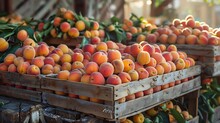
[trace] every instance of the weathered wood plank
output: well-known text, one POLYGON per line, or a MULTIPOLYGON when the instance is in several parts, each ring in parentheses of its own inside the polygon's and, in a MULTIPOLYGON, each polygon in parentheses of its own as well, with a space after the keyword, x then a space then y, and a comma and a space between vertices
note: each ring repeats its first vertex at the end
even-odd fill
POLYGON ((22 86, 26 86, 34 88, 40 88, 40 76, 29 75, 25 74, 21 74, 13 72, 10 72, 0 71, 0 81, 6 83, 10 83, 22 85, 22 86))
POLYGON ((116 100, 126 96, 130 94, 136 93, 137 92, 146 90, 157 85, 163 85, 168 83, 171 82, 193 76, 198 75, 201 73, 201 68, 199 65, 186 69, 177 71, 162 75, 155 76, 138 81, 127 83, 115 86, 114 87, 115 91, 114 100, 116 100))
POLYGON ((99 117, 111 119, 114 119, 114 110, 112 106, 105 105, 91 102, 78 99, 76 99, 68 97, 58 95, 54 94, 47 93, 43 93, 43 102, 47 104, 64 108, 73 110, 78 111, 89 114, 92 114, 99 117))
POLYGON ((113 88, 111 86, 95 85, 78 82, 74 82, 61 80, 53 78, 48 78, 48 77, 46 78, 42 78, 41 84, 41 88, 43 89, 47 89, 57 91, 62 91, 67 93, 71 93, 75 94, 80 95, 102 99, 108 101, 113 101, 113 88))
POLYGON ((1 85, 0 86, 0 95, 12 97, 22 99, 33 101, 37 102, 41 102, 41 92, 34 91, 22 89, 12 87, 1 85))
POLYGON ((200 83, 200 76, 196 78, 184 83, 182 83, 173 87, 166 89, 150 95, 146 96, 133 100, 120 104, 116 105, 115 108, 116 114, 116 118, 118 118, 129 115, 129 116, 133 116, 129 114, 131 114, 140 110, 143 111, 144 109, 146 110, 153 105, 156 106, 155 104, 156 104, 170 100, 185 94, 191 92, 195 90, 193 89, 197 89, 197 91, 200 86, 195 87, 194 85, 198 85, 193 83, 200 83), (191 86, 193 86, 193 88, 190 88, 182 89, 186 87, 186 84, 188 84, 191 86), (174 89, 177 88, 179 89, 174 89))
POLYGON ((213 77, 218 76, 220 75, 220 62, 216 62, 207 64, 205 64, 201 62, 197 62, 197 64, 201 65, 203 69, 202 70, 204 71, 201 71, 205 73, 209 76, 215 76, 213 77))

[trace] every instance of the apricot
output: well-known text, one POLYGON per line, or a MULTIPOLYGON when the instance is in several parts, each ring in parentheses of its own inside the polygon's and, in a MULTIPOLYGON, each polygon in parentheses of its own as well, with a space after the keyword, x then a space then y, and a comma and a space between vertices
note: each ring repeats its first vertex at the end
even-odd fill
POLYGON ((107 84, 118 85, 122 83, 122 82, 119 76, 118 76, 114 74, 110 76, 109 76, 106 81, 107 84))
POLYGON ((125 59, 131 59, 134 63, 135 59, 132 55, 127 53, 123 53, 122 56, 123 61, 125 59))
POLYGON ((28 62, 20 62, 22 63, 18 64, 17 68, 17 72, 21 74, 26 74, 27 72, 27 70, 30 65, 28 62))
POLYGON ((28 66, 27 70, 27 74, 34 75, 39 75, 40 74, 40 70, 38 66, 34 65, 29 65, 31 66, 28 66))
POLYGON ((108 50, 108 61, 111 62, 114 60, 119 59, 121 59, 121 53, 117 50, 108 50))
POLYGON ((101 42, 101 39, 100 38, 96 36, 96 37, 91 38, 90 41, 91 44, 97 44, 101 42))
POLYGON ((139 76, 139 80, 144 79, 149 77, 149 74, 147 70, 143 68, 141 68, 137 69, 137 71, 139 76))
POLYGON ((80 82, 87 83, 89 83, 90 79, 90 75, 89 74, 86 74, 82 75, 80 82))
POLYGON ((15 55, 10 53, 10 54, 7 55, 4 59, 4 64, 7 65, 13 64, 16 57, 15 55))
POLYGON ((122 83, 126 83, 131 81, 131 78, 129 74, 125 72, 122 72, 117 75, 120 77, 122 83))
POLYGON ((87 30, 84 32, 84 36, 87 38, 91 38, 91 32, 87 30))
POLYGON ((168 83, 166 84, 165 84, 161 86, 161 90, 163 90, 169 88, 169 83, 168 83))
POLYGON ((105 77, 107 77, 111 76, 114 72, 114 67, 111 63, 107 62, 103 63, 102 63, 99 68, 99 72, 105 77))
POLYGON ((69 23, 67 22, 63 22, 60 24, 60 28, 62 32, 67 33, 70 29, 71 27, 69 23))
POLYGON ((26 46, 24 47, 23 48, 23 56, 26 60, 30 60, 34 58, 36 54, 35 49, 31 46, 26 46))
POLYGON ((89 62, 86 66, 85 64, 85 72, 88 74, 90 74, 94 72, 98 72, 98 68, 99 68, 97 63, 93 62, 89 62))
POLYGON ((186 37, 192 34, 192 30, 188 28, 184 28, 182 31, 182 34, 186 37))
POLYGON ((150 54, 149 53, 145 51, 141 51, 137 56, 137 62, 141 65, 145 65, 149 63, 150 61, 150 54))
POLYGON ((154 76, 158 75, 157 74, 157 70, 153 67, 151 66, 149 66, 145 68, 148 72, 149 73, 149 77, 154 76))
POLYGON ((186 25, 189 27, 194 28, 195 26, 195 21, 193 19, 189 19, 186 21, 186 25))
POLYGON ((134 70, 135 66, 134 62, 130 59, 124 59, 123 62, 124 66, 124 70, 122 71, 127 72, 131 70, 134 70))
POLYGON ((43 66, 41 70, 41 73, 45 75, 50 74, 54 73, 53 72, 53 66, 49 64, 47 64, 43 66))
POLYGON ((28 38, 28 34, 26 30, 19 30, 17 34, 17 39, 21 40, 19 41, 24 41, 28 38))

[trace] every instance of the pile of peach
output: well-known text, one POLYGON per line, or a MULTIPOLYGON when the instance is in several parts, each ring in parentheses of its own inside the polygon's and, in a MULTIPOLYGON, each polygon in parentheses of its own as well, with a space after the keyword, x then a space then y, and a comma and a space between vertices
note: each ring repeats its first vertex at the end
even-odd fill
MULTIPOLYGON (((30 45, 24 46, 16 51, 15 54, 9 54, 5 57, 4 62, 0 64, 0 70, 2 71, 17 72, 21 74, 25 74, 36 75, 42 74, 46 75, 51 74, 57 74, 57 78, 63 80, 68 80, 74 82, 78 82, 94 84, 100 85, 109 84, 116 85, 133 81, 136 81, 153 76, 165 74, 171 72, 188 68, 195 65, 194 59, 187 57, 186 53, 177 50, 176 45, 171 45, 167 47, 164 45, 151 45, 146 42, 137 43, 130 46, 126 46, 120 43, 115 43, 111 41, 105 42, 98 42, 91 44, 86 45, 81 49, 77 48, 73 50, 69 49, 65 44, 61 44, 56 48, 53 46, 48 46, 47 44, 43 43, 34 46, 30 45)), ((154 92, 174 86, 175 82, 170 83, 162 86, 157 86, 154 90, 154 92)), ((128 101, 130 96, 134 96, 138 97, 139 94, 143 95, 150 92, 150 94, 153 90, 152 88, 146 91, 137 93, 137 94, 129 95, 127 99, 128 101)), ((84 96, 78 96, 88 101, 89 98, 84 96)), ((79 97, 74 94, 69 94, 70 98, 71 97, 79 97)), ((65 93, 61 92, 55 92, 61 95, 65 95, 65 93)), ((176 84, 179 84, 181 81, 176 82, 176 84)))
POLYGON ((220 45, 220 31, 218 28, 214 29, 210 27, 209 26, 209 25, 203 22, 195 21, 193 16, 189 15, 184 20, 176 19, 173 20, 173 23, 168 26, 161 27, 157 29, 157 31, 151 34, 149 34, 146 36, 146 40, 151 43, 154 43, 159 42, 165 44, 185 44, 196 45, 194 44, 203 45, 220 45))

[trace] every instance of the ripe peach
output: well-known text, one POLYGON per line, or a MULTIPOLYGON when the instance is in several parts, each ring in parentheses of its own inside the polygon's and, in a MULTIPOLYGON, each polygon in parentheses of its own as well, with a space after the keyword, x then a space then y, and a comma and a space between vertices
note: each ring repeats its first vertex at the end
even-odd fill
POLYGON ((144 96, 144 92, 142 91, 137 92, 135 94, 135 98, 139 98, 144 96))
POLYGON ((56 38, 58 34, 57 33, 56 29, 54 28, 50 30, 50 35, 54 38, 56 38))
POLYGON ((46 44, 42 44, 38 46, 40 47, 37 48, 37 55, 40 56, 47 56, 49 53, 49 49, 47 45, 46 44))
POLYGON ((19 56, 20 57, 16 57, 14 60, 14 63, 17 67, 19 63, 24 62, 24 58, 19 56))
POLYGON ((160 91, 162 87, 161 86, 157 86, 153 88, 153 93, 160 91))
POLYGON ((70 72, 66 70, 65 70, 58 72, 57 77, 59 79, 64 80, 68 80, 68 78, 70 74, 70 72))
POLYGON ((138 53, 137 58, 137 62, 141 65, 145 65, 149 63, 150 61, 150 54, 149 53, 145 51, 140 51, 142 52, 138 53))
POLYGON ((123 53, 122 56, 122 60, 127 59, 131 59, 134 63, 135 59, 132 55, 127 53, 123 53))
POLYGON ((91 32, 87 30, 84 32, 84 36, 87 38, 91 38, 91 32))
MULTIPOLYGON (((124 70, 122 71, 127 72, 131 70, 134 70, 135 66, 134 62, 130 59, 124 59, 123 62, 124 66, 124 70)), ((114 65, 113 64, 113 66, 114 66, 114 65)))
POLYGON ((123 103, 127 100, 125 99, 127 98, 123 97, 117 100, 119 104, 123 103))
POLYGON ((137 36, 136 40, 139 44, 141 41, 145 41, 146 38, 145 35, 141 34, 137 36))
POLYGON ((169 88, 169 83, 162 85, 161 88, 163 90, 169 88))
POLYGON ((90 75, 89 74, 86 74, 82 75, 80 82, 87 83, 89 83, 90 79, 90 75))
POLYGON ((179 57, 180 59, 180 57, 177 51, 172 51, 170 52, 173 58, 173 61, 177 60, 179 57))
POLYGON ((21 40, 19 41, 24 41, 28 38, 28 34, 26 30, 19 30, 17 34, 17 39, 21 40))
POLYGON ((122 83, 122 82, 119 76, 118 76, 114 74, 110 76, 109 76, 106 81, 107 84, 118 85, 122 83))
POLYGON ((45 75, 50 74, 54 73, 53 72, 53 66, 49 64, 47 64, 43 66, 41 70, 41 73, 45 75))
POLYGON ((187 56, 184 52, 180 51, 178 51, 179 57, 179 58, 186 59, 187 57, 187 56))
POLYGON ((153 58, 150 58, 150 62, 146 65, 149 66, 155 67, 157 65, 157 61, 153 58))
POLYGON ((171 44, 175 44, 177 39, 177 35, 173 33, 171 34, 169 34, 167 40, 168 43, 171 44))
POLYGON ((94 62, 90 62, 86 65, 85 66, 85 72, 88 74, 90 74, 94 72, 98 72, 98 64, 94 62))
POLYGON ((55 65, 53 71, 54 74, 58 74, 61 70, 61 66, 59 65, 55 65))
POLYGON ((33 59, 32 58, 31 65, 35 65, 40 68, 42 68, 44 64, 44 60, 42 58, 38 57, 37 57, 33 59))
POLYGON ((138 32, 138 31, 136 27, 133 26, 129 28, 129 31, 133 34, 139 33, 138 32))
POLYGON ((60 61, 60 56, 58 54, 54 53, 53 53, 48 56, 52 58, 53 58, 54 62, 57 63, 60 61))
POLYGON ((175 62, 176 68, 177 70, 181 70, 185 68, 185 63, 183 59, 182 58, 178 58, 175 62))
POLYGON ((132 40, 132 33, 128 32, 126 32, 126 40, 128 41, 132 40))
POLYGON ((160 63, 161 67, 162 65, 164 69, 164 73, 168 73, 171 72, 171 65, 167 62, 164 62, 160 63))
POLYGON ((188 35, 185 40, 186 40, 187 45, 188 44, 192 44, 190 45, 195 44, 196 44, 197 40, 198 40, 197 36, 193 35, 188 35))
POLYGON ((35 47, 36 44, 34 40, 30 38, 28 38, 23 41, 23 46, 27 46, 28 45, 34 47, 35 47))
POLYGON ((166 62, 169 63, 171 66, 171 72, 176 71, 176 65, 171 61, 166 62))
POLYGON ((181 24, 181 20, 179 19, 174 19, 172 23, 175 27, 179 26, 181 24))
POLYGON ((34 58, 36 54, 35 49, 31 46, 26 46, 24 47, 23 48, 23 57, 28 60, 30 60, 34 58))
POLYGON ((17 68, 17 72, 21 74, 26 74, 27 72, 27 70, 30 65, 28 62, 23 62, 19 64, 18 64, 17 68))
POLYGON ((108 77, 114 73, 114 67, 111 63, 107 62, 103 63, 102 63, 99 68, 99 72, 105 77, 108 77))
POLYGON ((199 35, 199 37, 197 43, 201 45, 207 45, 208 43, 208 38, 207 38, 203 35, 199 35))
POLYGON ((82 62, 85 67, 89 62, 90 61, 86 59, 85 58, 82 62))
POLYGON ((80 20, 75 23, 75 27, 80 31, 81 31, 85 30, 86 26, 84 22, 80 20))
POLYGON ((143 49, 141 45, 136 43, 132 45, 131 44, 130 50, 132 51, 131 54, 132 56, 136 57, 143 49))
POLYGON ((172 61, 173 59, 172 54, 169 52, 163 52, 162 54, 166 61, 172 61))
POLYGON ((22 57, 23 53, 22 55, 23 48, 18 48, 15 52, 15 54, 17 57, 20 56, 22 57))
POLYGON ((72 27, 72 29, 71 27, 68 31, 68 35, 73 38, 75 38, 79 37, 80 33, 77 28, 72 27))
POLYGON ((186 25, 189 27, 194 28, 195 26, 195 21, 193 19, 189 19, 186 21, 186 25))
POLYGON ((17 66, 16 68, 15 64, 10 64, 7 69, 9 72, 16 72, 17 70, 17 66))
POLYGON ((135 81, 139 80, 139 75, 137 71, 135 70, 131 70, 127 73, 130 75, 131 79, 131 81, 135 81))
POLYGON ((154 52, 155 54, 155 47, 149 44, 145 44, 143 47, 143 51, 144 51, 148 52, 151 56, 154 52))
POLYGON ((115 42, 111 41, 107 41, 106 43, 108 47, 108 49, 119 49, 119 48, 115 42))
POLYGON ((121 59, 121 53, 117 50, 109 50, 108 53, 108 61, 111 62, 116 59, 121 59))
POLYGON ((126 101, 134 100, 135 98, 135 94, 131 94, 126 96, 126 101))
POLYGON ((7 71, 8 70, 8 66, 6 64, 2 63, 0 63, 0 71, 7 71))
POLYGON ((138 62, 134 62, 135 66, 135 70, 139 69, 140 68, 144 68, 144 66, 139 64, 138 62))
POLYGON ((95 51, 95 47, 91 44, 86 44, 83 48, 84 53, 85 52, 90 52, 88 53, 93 54, 95 51))
POLYGON ((99 36, 99 31, 97 30, 91 30, 90 33, 91 33, 91 37, 95 37, 99 36))
POLYGON ((39 75, 40 74, 40 70, 38 66, 34 65, 29 65, 31 66, 28 66, 27 70, 27 74, 34 75, 39 75))
POLYGON ((96 37, 91 38, 90 41, 91 44, 97 44, 101 42, 101 39, 100 38, 96 36, 96 37))
POLYGON ((187 38, 183 35, 178 35, 177 40, 177 44, 185 44, 185 38, 187 38))
POLYGON ((62 62, 61 70, 66 70, 70 71, 71 69, 71 64, 68 62, 64 62, 63 64, 62 62))
POLYGON ((106 43, 105 42, 101 42, 97 44, 96 49, 98 51, 107 51, 108 49, 108 47, 106 43))
POLYGON ((157 39, 157 36, 154 34, 149 34, 146 36, 146 40, 150 43, 156 43, 157 39))
POLYGON ((186 37, 192 34, 192 30, 188 28, 184 28, 182 31, 182 34, 186 37))
POLYGON ((75 61, 76 62, 73 62, 71 67, 72 71, 74 69, 84 68, 84 64, 83 63, 79 61, 75 61))
POLYGON ((169 87, 171 87, 175 86, 175 81, 173 82, 168 83, 169 85, 169 87))
POLYGON ((61 31, 65 33, 69 31, 71 27, 69 23, 67 22, 62 22, 60 26, 61 31))
POLYGON ((157 74, 160 75, 164 74, 164 67, 163 66, 158 64, 159 65, 156 65, 155 69, 157 70, 157 74))
POLYGON ((195 60, 189 57, 185 60, 189 60, 190 62, 190 66, 194 66, 195 64, 195 60))
POLYGON ((67 45, 65 44, 61 44, 56 47, 60 49, 61 49, 64 54, 68 53, 69 51, 69 49, 67 45))
POLYGON ((55 65, 54 59, 50 57, 46 57, 44 60, 44 64, 47 65, 45 64, 49 64, 53 66, 55 65))
POLYGON ((174 45, 169 45, 167 48, 168 53, 169 52, 173 51, 177 51, 177 47, 174 45))
POLYGON ((211 45, 216 45, 220 44, 220 42, 219 42, 217 37, 213 36, 212 36, 208 38, 208 44, 211 45))
POLYGON ((117 75, 120 77, 122 83, 126 83, 131 81, 131 78, 129 74, 125 72, 122 72, 117 75))
POLYGON ((153 88, 150 88, 150 89, 143 91, 144 95, 149 95, 153 93, 153 88))
POLYGON ((54 26, 57 27, 59 26, 62 20, 63 19, 59 17, 55 17, 53 23, 54 26))
POLYGON ((74 20, 74 15, 72 11, 70 10, 66 10, 61 13, 64 13, 60 15, 63 15, 63 18, 69 20, 74 20))
POLYGON ((118 59, 114 60, 110 63, 113 65, 114 69, 114 73, 116 74, 121 72, 124 71, 124 64, 122 60, 121 59, 118 59))
POLYGON ((105 79, 103 75, 99 72, 93 72, 90 76, 90 78, 89 83, 93 84, 104 85, 105 83, 105 79))
POLYGON ((152 59, 153 57, 156 61, 158 65, 159 64, 166 61, 164 57, 163 58, 162 54, 155 52, 157 53, 152 54, 152 59))
POLYGON ((9 46, 9 44, 4 38, 0 38, 0 44, 1 44, 0 48, 0 52, 3 52, 7 50, 9 46))
POLYGON ((153 67, 151 66, 149 66, 145 68, 148 72, 149 73, 149 77, 154 76, 158 75, 157 74, 157 70, 153 67))
POLYGON ((150 77, 149 76, 149 74, 147 70, 143 68, 139 68, 138 70, 137 68, 138 75, 139 73, 139 78, 140 80, 146 78, 150 77))
POLYGON ((70 73, 68 77, 68 80, 74 82, 80 82, 81 80, 82 73, 78 71, 74 71, 70 72, 70 73))
POLYGON ((107 62, 108 60, 108 59, 107 55, 103 52, 99 52, 101 51, 94 53, 92 56, 92 61, 98 63, 96 64, 101 65, 103 63, 107 62))
MULTIPOLYGON (((60 58, 63 54, 63 51, 61 49, 57 48, 56 48, 51 52, 54 53, 60 56, 60 58)), ((45 53, 44 57, 46 55, 45 53)))
POLYGON ((161 51, 162 52, 166 51, 167 48, 166 47, 164 44, 159 44, 159 47, 161 51))
POLYGON ((16 57, 15 55, 10 53, 10 54, 7 55, 4 59, 4 64, 7 65, 13 64, 16 57))
POLYGON ((190 66, 190 61, 186 59, 184 59, 185 64, 185 68, 184 69, 191 67, 190 66))
MULTIPOLYGON (((71 63, 72 61, 73 55, 72 57, 71 59, 71 55, 67 54, 63 54, 60 58, 60 60, 62 64, 66 62, 67 62, 71 63)), ((75 54, 77 53, 72 54, 74 55, 75 54)), ((82 53, 81 56, 83 56, 82 53)))
POLYGON ((168 41, 168 35, 167 34, 164 34, 160 35, 161 36, 157 39, 161 42, 160 43, 166 44, 168 41))

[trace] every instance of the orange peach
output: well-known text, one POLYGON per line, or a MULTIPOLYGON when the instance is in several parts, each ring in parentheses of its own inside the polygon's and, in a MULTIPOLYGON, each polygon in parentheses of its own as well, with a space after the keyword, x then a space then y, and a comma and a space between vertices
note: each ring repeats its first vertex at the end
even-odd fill
POLYGON ((121 59, 118 59, 114 60, 110 63, 113 65, 114 69, 114 73, 116 74, 121 72, 124 71, 124 64, 122 60, 121 59))
POLYGON ((23 46, 27 46, 28 45, 34 47, 35 47, 36 44, 34 40, 30 38, 27 38, 27 39, 23 41, 23 46))
POLYGON ((82 62, 84 58, 83 54, 79 53, 73 53, 72 58, 72 60, 73 62, 78 61, 82 62))
POLYGON ((177 44, 185 44, 185 39, 187 38, 183 35, 178 35, 177 39, 176 43, 177 41, 177 44))
POLYGON ((135 66, 135 70, 140 69, 138 68, 143 68, 144 66, 139 64, 138 62, 134 62, 135 66))
POLYGON ((57 33, 56 29, 54 28, 50 30, 50 35, 54 38, 56 38, 58 34, 57 33))
POLYGON ((175 81, 173 82, 168 83, 169 85, 169 87, 171 87, 175 86, 175 81))
POLYGON ((75 27, 80 31, 81 31, 85 30, 86 26, 84 22, 81 20, 80 20, 75 23, 75 27))
POLYGON ((145 41, 146 38, 145 35, 141 34, 137 36, 136 41, 136 42, 140 43, 141 41, 145 41))
MULTIPOLYGON (((49 46, 49 53, 53 53, 51 52, 56 48, 53 46, 49 46)), ((37 47, 34 47, 36 52, 37 52, 37 47)))
POLYGON ((58 72, 57 77, 59 79, 64 80, 68 80, 68 78, 70 74, 70 72, 66 70, 65 70, 58 72))
POLYGON ((37 55, 40 56, 47 56, 49 53, 49 49, 47 45, 46 44, 42 44, 38 46, 40 47, 37 48, 37 55))
POLYGON ((138 75, 139 73, 139 77, 140 81, 142 79, 144 79, 149 77, 149 75, 148 71, 144 68, 139 68, 138 70, 137 68, 138 75))
POLYGON ((186 40, 187 45, 188 44, 192 44, 190 45, 196 44, 197 40, 198 40, 197 36, 193 35, 188 35, 185 40, 186 40))
POLYGON ((217 39, 220 39, 214 36, 212 36, 208 38, 208 44, 211 45, 216 45, 220 44, 219 40, 217 39))
POLYGON ((9 72, 16 72, 17 70, 17 68, 15 64, 10 64, 7 69, 9 72))
POLYGON ((138 53, 137 58, 137 62, 141 65, 145 65, 149 63, 150 61, 150 54, 149 53, 145 51, 140 51, 142 52, 138 53))
POLYGON ((89 84, 90 83, 91 84, 104 85, 105 83, 105 79, 103 75, 99 72, 93 72, 90 76, 89 84))
POLYGON ((161 88, 163 90, 169 88, 169 83, 162 85, 161 88))
POLYGON ((153 93, 160 91, 162 87, 161 86, 157 86, 153 88, 153 93))
POLYGON ((182 31, 182 34, 186 37, 192 34, 192 30, 188 28, 184 28, 182 31))
POLYGON ((149 73, 149 77, 154 76, 158 75, 157 74, 157 70, 153 67, 151 66, 149 66, 145 68, 148 72, 149 73))
POLYGON ((177 47, 174 45, 169 45, 167 48, 168 53, 169 52, 173 51, 177 51, 177 47))
POLYGON ((57 63, 60 61, 60 56, 58 54, 54 53, 53 53, 48 56, 52 58, 53 58, 54 62, 57 63))
POLYGON ((201 45, 207 45, 208 43, 208 38, 207 37, 203 35, 199 35, 197 43, 201 45))
POLYGON ((137 57, 137 56, 143 49, 141 45, 136 43, 132 45, 131 44, 130 50, 132 51, 131 54, 132 56, 137 57))
POLYGON ((107 55, 103 52, 99 52, 101 51, 94 53, 92 56, 92 61, 98 63, 96 64, 101 65, 103 63, 107 62, 108 60, 108 59, 107 55))
POLYGON ((79 61, 75 61, 76 62, 73 62, 71 67, 72 71, 74 69, 84 68, 84 67, 83 63, 79 61))
POLYGON ((143 47, 143 51, 147 51, 151 56, 154 52, 155 54, 155 47, 149 44, 145 44, 143 47))
POLYGON ((175 80, 175 85, 177 85, 181 83, 181 80, 177 80, 176 82, 175 80))
POLYGON ((108 47, 106 43, 105 42, 101 42, 97 44, 96 49, 98 51, 107 51, 108 49, 108 47))
POLYGON ((183 59, 182 58, 178 58, 175 62, 176 68, 177 70, 181 70, 185 68, 185 63, 183 59))
POLYGON ((53 23, 54 26, 57 27, 59 26, 62 20, 63 19, 59 17, 55 17, 53 23))
POLYGON ((38 66, 34 65, 30 65, 27 69, 27 74, 34 75, 39 75, 40 74, 40 70, 38 66))
POLYGON ((24 58, 19 56, 20 57, 16 57, 14 60, 14 63, 17 67, 19 63, 24 62, 24 58))
POLYGON ((23 53, 22 55, 23 48, 18 48, 15 52, 15 54, 17 57, 20 56, 22 57, 23 53))
POLYGON ((195 64, 195 60, 189 57, 185 60, 189 60, 190 62, 190 66, 194 66, 195 64))
POLYGON ((166 47, 164 44, 159 44, 159 47, 161 51, 162 52, 166 51, 167 48, 166 47))
POLYGON ((168 43, 171 44, 175 44, 177 39, 177 35, 173 33, 171 34, 169 34, 167 40, 168 43))
POLYGON ((111 62, 116 59, 121 59, 121 53, 117 50, 108 50, 108 61, 111 62))
POLYGON ((162 54, 166 61, 172 61, 173 59, 172 54, 169 52, 163 52, 162 54))
POLYGON ((99 31, 97 30, 91 30, 90 33, 91 33, 91 37, 94 37, 99 36, 99 31))
POLYGON ((149 95, 153 93, 153 88, 150 88, 150 89, 143 91, 144 95, 149 95))
POLYGON ((69 31, 71 27, 69 23, 67 22, 62 22, 60 25, 60 27, 61 31, 65 33, 69 31))
POLYGON ((31 65, 27 62, 20 62, 22 63, 18 64, 17 68, 17 72, 21 74, 26 74, 27 72, 27 68, 31 65))
MULTIPOLYGON (((57 48, 56 48, 51 52, 54 53, 60 56, 60 58, 63 54, 63 51, 61 49, 57 48)), ((48 56, 46 54, 42 56, 48 56)), ((39 54, 38 53, 38 55, 39 55, 39 54)))
POLYGON ((134 100, 135 98, 135 94, 131 94, 126 96, 126 101, 134 100))
POLYGON ((101 42, 101 39, 100 38, 96 36, 96 37, 91 38, 90 41, 91 44, 97 44, 101 42))
POLYGON ((91 54, 88 52, 84 52, 83 55, 84 59, 91 60, 91 54))
POLYGON ((17 34, 17 39, 21 40, 19 41, 24 41, 28 38, 28 34, 26 30, 19 30, 17 34))
POLYGON ((7 55, 4 59, 4 64, 7 65, 13 64, 16 57, 15 55, 10 53, 10 54, 7 55))
POLYGON ((68 77, 68 80, 74 82, 80 82, 81 81, 82 73, 78 71, 74 71, 70 72, 70 73, 68 77))
POLYGON ((150 58, 150 62, 146 65, 149 66, 155 67, 157 65, 157 61, 153 58, 150 58))
POLYGON ((9 48, 9 44, 4 38, 0 38, 0 44, 1 44, 0 48, 0 52, 4 52, 5 51, 9 48))
POLYGON ((24 47, 23 48, 23 56, 26 60, 30 60, 34 58, 36 54, 35 49, 31 46, 26 46, 24 47))
POLYGON ((186 59, 187 58, 187 54, 186 53, 182 51, 178 51, 179 57, 183 59, 186 59))
POLYGON ((153 57, 156 61, 158 65, 159 64, 166 61, 164 57, 163 58, 162 54, 155 52, 157 53, 152 54, 152 59, 153 57))
POLYGON ((59 73, 61 69, 60 65, 55 65, 53 71, 54 75, 55 74, 59 73))
POLYGON ((62 62, 61 70, 66 70, 70 71, 71 69, 71 64, 68 62, 64 62, 63 64, 62 62))
POLYGON ((122 83, 126 83, 131 81, 131 78, 129 74, 125 72, 122 72, 117 75, 120 77, 122 83))
POLYGON ((44 60, 44 64, 47 65, 45 64, 49 64, 53 66, 55 65, 54 59, 50 57, 46 57, 44 60))
POLYGON ((94 45, 90 44, 88 44, 84 46, 83 49, 84 52, 90 52, 88 53, 93 54, 95 52, 95 48, 94 45))
POLYGON ((161 36, 157 39, 161 42, 160 43, 166 44, 168 41, 168 35, 167 34, 164 34, 160 35, 161 36))
POLYGON ((135 94, 135 98, 139 98, 144 96, 144 92, 142 91, 137 92, 135 94))
POLYGON ((82 62, 85 67, 89 62, 90 61, 86 59, 85 58, 82 62))
POLYGON ((107 41, 106 43, 108 47, 108 49, 119 49, 119 48, 115 42, 111 41, 107 41))
POLYGON ((90 75, 89 74, 86 74, 82 75, 80 82, 87 83, 89 83, 90 79, 90 75))
POLYGON ((171 72, 176 71, 176 65, 171 61, 166 62, 169 63, 171 66, 171 72))
POLYGON ((32 58, 31 65, 35 65, 40 68, 42 68, 44 64, 44 60, 38 57, 37 57, 33 59, 32 58))
POLYGON ((45 75, 50 74, 54 73, 53 72, 53 66, 49 64, 47 64, 43 66, 41 70, 41 73, 45 75))
POLYGON ((164 67, 161 65, 156 65, 155 69, 157 70, 157 74, 160 75, 164 74, 164 67))
POLYGON ((131 81, 135 81, 139 80, 139 75, 137 71, 135 70, 131 70, 127 73, 130 75, 131 79, 131 81))
POLYGON ((134 62, 130 59, 124 59, 123 62, 124 66, 124 70, 122 71, 127 72, 131 70, 134 70, 135 66, 134 62))
POLYGON ((56 47, 60 49, 63 51, 64 55, 65 54, 69 52, 69 49, 67 45, 65 44, 61 44, 56 47))
POLYGON ((127 59, 131 59, 134 63, 135 59, 132 55, 127 53, 123 53, 122 56, 122 60, 127 59))
POLYGON ((179 57, 180 59, 180 57, 177 51, 172 51, 170 52, 173 58, 173 61, 177 60, 179 57))
POLYGON ((102 63, 99 68, 99 72, 105 77, 107 77, 111 76, 114 72, 114 67, 111 63, 107 62, 103 63, 102 63))
MULTIPOLYGON (((71 59, 71 55, 67 54, 63 54, 60 58, 60 60, 62 64, 66 62, 67 62, 71 63, 72 61, 73 55, 71 59)), ((81 56, 83 56, 82 53, 81 56)), ((74 52, 74 54, 75 54, 75 53, 74 52)))
POLYGON ((157 39, 157 36, 154 34, 149 34, 146 36, 146 40, 150 43, 156 43, 157 39))
POLYGON ((119 76, 118 76, 114 74, 110 76, 109 76, 106 81, 107 84, 118 85, 122 83, 122 82, 119 76))
POLYGON ((80 33, 78 29, 73 27, 68 30, 68 34, 71 38, 75 38, 79 37, 80 33))
POLYGON ((85 67, 85 72, 88 74, 90 74, 94 72, 98 72, 98 64, 94 62, 89 62, 85 67))
POLYGON ((164 69, 164 73, 168 73, 171 72, 171 65, 167 62, 164 62, 160 63, 161 67, 162 65, 164 69))
POLYGON ((186 59, 184 59, 185 64, 185 68, 184 69, 191 67, 190 66, 190 61, 186 59))

